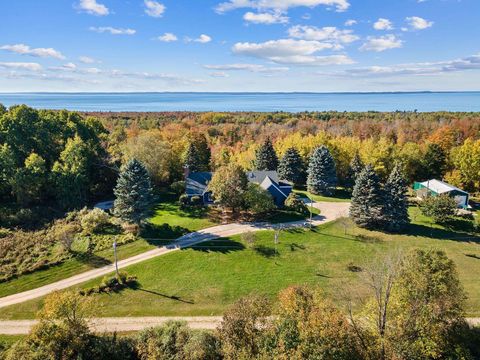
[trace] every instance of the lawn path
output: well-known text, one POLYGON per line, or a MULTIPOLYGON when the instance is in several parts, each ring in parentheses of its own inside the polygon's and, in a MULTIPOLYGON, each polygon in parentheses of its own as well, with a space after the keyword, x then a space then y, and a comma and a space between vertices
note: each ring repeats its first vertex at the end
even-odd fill
MULTIPOLYGON (((278 224, 258 223, 243 224, 235 223, 216 226, 194 232, 183 236, 166 246, 160 247, 126 259, 119 261, 118 264, 119 269, 160 256, 206 241, 240 234, 250 232, 283 228, 301 227, 305 226, 305 220, 278 224)), ((62 290, 85 282, 111 273, 115 270, 114 263, 100 268, 92 270, 34 289, 0 298, 0 308, 6 307, 44 296, 56 290, 62 290)), ((337 219, 337 218, 348 215, 349 203, 316 202, 313 206, 321 211, 320 215, 315 217, 312 222, 313 226, 317 226, 337 219)))
MULTIPOLYGON (((191 329, 208 329, 212 330, 216 328, 221 324, 222 316, 200 316, 198 317, 142 317, 94 318, 89 321, 90 328, 95 332, 100 333, 106 333, 136 331, 140 331, 149 327, 160 326, 164 324, 168 321, 185 321, 191 329)), ((30 330, 38 321, 36 320, 16 320, 14 321, 0 321, 0 334, 5 335, 23 335, 28 334, 30 330)), ((467 322, 472 326, 480 326, 480 318, 467 318, 467 322)))

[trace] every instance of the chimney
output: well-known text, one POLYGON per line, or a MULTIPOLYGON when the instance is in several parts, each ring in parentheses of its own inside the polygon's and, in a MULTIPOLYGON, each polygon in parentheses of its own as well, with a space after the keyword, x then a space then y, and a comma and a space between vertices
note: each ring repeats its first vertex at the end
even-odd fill
POLYGON ((190 166, 186 165, 184 167, 184 177, 185 181, 186 181, 190 173, 189 167, 190 166))

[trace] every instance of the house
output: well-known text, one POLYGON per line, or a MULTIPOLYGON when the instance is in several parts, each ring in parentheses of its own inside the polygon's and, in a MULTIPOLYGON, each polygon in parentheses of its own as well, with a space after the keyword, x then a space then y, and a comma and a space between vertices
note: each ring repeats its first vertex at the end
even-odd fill
MULTIPOLYGON (((249 182, 258 184, 264 189, 268 191, 272 196, 276 205, 280 207, 283 206, 286 199, 293 189, 292 185, 279 179, 277 171, 254 171, 246 173, 249 182)), ((186 175, 186 193, 189 198, 196 196, 201 197, 204 204, 212 204, 213 202, 212 194, 208 190, 208 184, 211 180, 213 174, 209 172, 193 172, 186 175)))
POLYGON ((455 199, 457 203, 459 208, 467 208, 469 200, 469 194, 466 192, 456 187, 442 181, 434 179, 423 182, 415 182, 414 187, 418 198, 422 199, 429 194, 435 196, 446 194, 451 197, 455 199))

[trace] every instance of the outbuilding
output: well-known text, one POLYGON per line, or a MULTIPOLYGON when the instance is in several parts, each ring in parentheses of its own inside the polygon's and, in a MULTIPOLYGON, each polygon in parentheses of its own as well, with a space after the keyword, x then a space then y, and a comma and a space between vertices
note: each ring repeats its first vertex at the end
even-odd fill
POLYGON ((466 192, 454 186, 440 180, 433 179, 423 182, 415 182, 414 187, 418 198, 421 199, 428 195, 437 196, 446 194, 451 197, 454 198, 457 203, 459 208, 467 208, 469 201, 469 193, 466 192))

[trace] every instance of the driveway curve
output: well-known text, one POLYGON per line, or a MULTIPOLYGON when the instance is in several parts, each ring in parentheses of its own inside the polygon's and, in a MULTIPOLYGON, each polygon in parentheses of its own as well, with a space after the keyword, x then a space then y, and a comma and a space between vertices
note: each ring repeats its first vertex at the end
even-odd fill
MULTIPOLYGON (((283 228, 304 227, 306 224, 305 220, 300 221, 276 224, 260 223, 234 223, 216 226, 205 229, 184 235, 167 246, 160 247, 126 259, 117 262, 119 269, 179 250, 206 241, 240 234, 250 232, 283 228)), ((88 271, 41 287, 0 298, 0 308, 6 307, 42 297, 54 291, 65 289, 111 273, 115 270, 114 263, 106 266, 88 271)), ((317 202, 312 205, 321 211, 320 215, 313 218, 312 223, 313 226, 321 225, 347 215, 350 204, 346 203, 317 202)))

